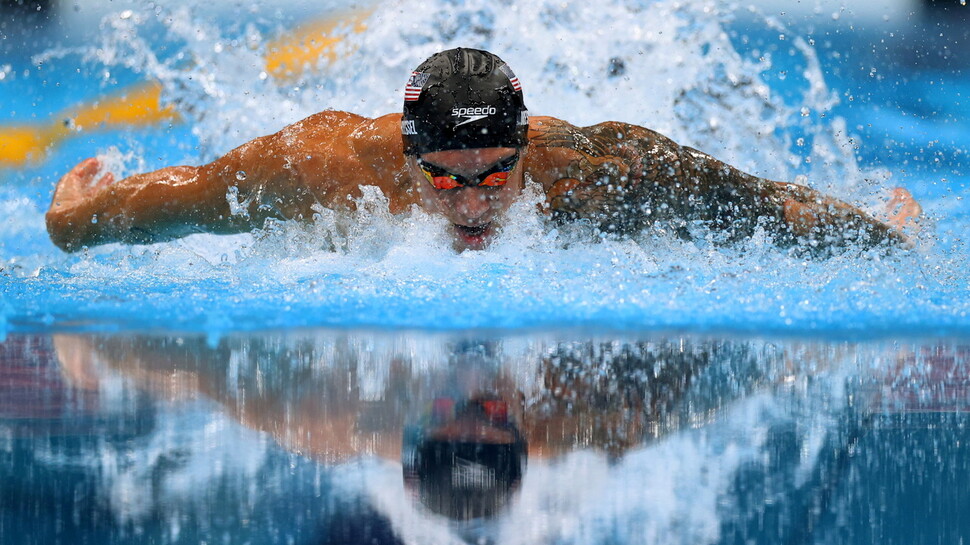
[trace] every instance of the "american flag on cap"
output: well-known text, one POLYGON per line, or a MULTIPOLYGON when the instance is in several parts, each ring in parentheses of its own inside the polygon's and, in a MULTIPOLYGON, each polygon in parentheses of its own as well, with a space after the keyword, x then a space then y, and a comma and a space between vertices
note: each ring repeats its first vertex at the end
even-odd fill
POLYGON ((405 101, 417 101, 420 96, 423 87, 430 77, 430 74, 413 71, 405 87, 404 93, 405 97, 405 101))
POLYGON ((521 91, 521 85, 518 79, 515 75, 511 69, 507 64, 502 64, 500 69, 509 79, 515 91, 521 91))

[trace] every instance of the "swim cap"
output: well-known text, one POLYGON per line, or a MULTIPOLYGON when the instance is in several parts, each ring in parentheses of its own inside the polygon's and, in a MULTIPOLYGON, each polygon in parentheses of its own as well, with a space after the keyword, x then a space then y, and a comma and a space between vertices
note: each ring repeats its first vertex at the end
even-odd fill
POLYGON ((482 50, 458 48, 435 54, 426 60, 413 72, 406 86, 402 122, 402 133, 405 155, 414 155, 443 150, 497 147, 522 147, 527 144, 528 116, 519 81, 506 63, 494 54, 482 50))
MULTIPOLYGON (((510 432, 513 438, 510 442, 490 443, 469 436, 450 439, 434 438, 427 435, 427 425, 406 427, 404 431, 402 457, 405 488, 430 511, 457 521, 495 517, 508 504, 520 485, 527 460, 528 445, 516 426, 510 421, 497 422, 492 418, 490 426, 510 432)), ((459 418, 486 419, 478 403, 461 403, 459 418)))

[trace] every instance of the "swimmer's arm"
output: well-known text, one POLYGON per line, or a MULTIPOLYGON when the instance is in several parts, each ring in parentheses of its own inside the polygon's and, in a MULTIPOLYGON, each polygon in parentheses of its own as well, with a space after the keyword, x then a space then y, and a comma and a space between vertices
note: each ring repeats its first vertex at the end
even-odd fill
MULTIPOLYGON (((177 166, 137 175, 115 182, 110 172, 95 181, 101 166, 97 159, 89 159, 79 164, 58 183, 47 217, 48 231, 53 242, 64 251, 77 251, 84 247, 113 242, 135 244, 160 242, 200 232, 223 234, 245 232, 262 226, 267 218, 298 219, 312 217, 316 203, 329 208, 357 191, 358 180, 380 178, 375 174, 359 175, 359 163, 351 147, 363 138, 353 138, 353 131, 371 121, 353 114, 329 111, 319 113, 271 135, 258 138, 235 149, 213 162, 199 167, 177 166)), ((381 126, 391 126, 393 119, 389 118, 381 126)))
POLYGON ((57 246, 66 251, 76 251, 85 247, 114 242, 145 244, 174 239, 198 232, 230 233, 245 230, 251 218, 233 214, 226 199, 229 183, 220 176, 213 176, 203 167, 177 166, 137 175, 114 182, 112 173, 105 174, 97 183, 91 183, 103 165, 93 157, 79 164, 59 182, 46 217, 49 235, 57 246))
POLYGON ((271 207, 262 206, 269 196, 265 188, 285 186, 285 180, 280 180, 281 158, 275 135, 257 139, 204 166, 176 166, 136 175, 114 182, 111 172, 94 181, 102 165, 98 159, 89 159, 79 164, 58 183, 47 217, 48 230, 53 242, 64 251, 77 251, 84 247, 113 242, 135 244, 161 242, 199 232, 228 233, 243 232, 259 225, 276 211, 271 207))
POLYGON ((680 146, 663 136, 647 129, 623 123, 609 122, 589 127, 577 127, 555 118, 536 118, 531 128, 531 144, 539 153, 540 175, 543 170, 553 173, 542 182, 546 190, 547 204, 554 217, 592 221, 606 231, 636 232, 661 220, 686 235, 691 223, 697 220, 728 233, 732 239, 750 235, 758 225, 767 225, 779 245, 799 243, 812 247, 839 246, 854 242, 872 246, 886 240, 902 243, 907 240, 897 229, 872 218, 856 208, 802 186, 769 181, 749 175, 693 149, 680 146), (542 159, 556 158, 541 166, 542 159))
POLYGON ((818 250, 851 246, 868 248, 885 243, 910 246, 911 242, 902 231, 903 224, 891 225, 878 220, 856 207, 807 187, 792 183, 776 182, 752 176, 692 148, 679 147, 683 184, 701 205, 703 219, 724 225, 743 226, 743 230, 750 232, 760 223, 772 229, 775 241, 784 246, 799 245, 818 250))

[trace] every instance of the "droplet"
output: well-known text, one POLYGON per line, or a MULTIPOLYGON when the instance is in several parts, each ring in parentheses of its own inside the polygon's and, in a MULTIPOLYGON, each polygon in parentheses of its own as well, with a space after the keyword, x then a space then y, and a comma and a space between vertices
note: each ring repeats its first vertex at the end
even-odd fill
POLYGON ((133 14, 133 10, 123 10, 125 11, 121 12, 120 17, 122 20, 126 20, 131 18, 133 14))
POLYGON ((239 170, 241 171, 237 171, 235 176, 238 181, 245 181, 247 176, 245 171, 239 170))
POLYGON ((91 219, 91 223, 93 224, 97 224, 98 222, 98 220, 97 215, 93 215, 91 219))

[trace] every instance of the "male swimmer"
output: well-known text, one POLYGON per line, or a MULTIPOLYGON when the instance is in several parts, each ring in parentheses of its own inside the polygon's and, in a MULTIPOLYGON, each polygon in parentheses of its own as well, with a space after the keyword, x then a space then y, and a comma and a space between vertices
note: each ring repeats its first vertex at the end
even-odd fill
POLYGON ((920 214, 920 207, 904 189, 896 190, 886 224, 853 207, 800 185, 770 181, 749 175, 694 149, 680 145, 649 129, 616 121, 580 128, 553 117, 529 117, 519 80, 500 58, 486 51, 460 48, 434 54, 413 71, 405 88, 403 113, 371 119, 345 112, 325 110, 271 135, 257 138, 207 165, 170 167, 116 181, 110 172, 97 177, 102 164, 94 157, 81 162, 58 182, 46 219, 51 240, 66 252, 109 242, 154 243, 198 232, 235 233, 260 228, 268 218, 309 220, 318 206, 334 209, 351 206, 364 185, 377 186, 387 198, 391 213, 403 213, 415 205, 449 220, 456 250, 483 249, 502 227, 511 204, 521 193, 527 178, 540 186, 544 195, 543 212, 556 222, 583 220, 609 233, 632 234, 656 223, 686 238, 697 223, 725 233, 725 241, 741 240, 763 226, 779 246, 798 246, 814 251, 834 248, 908 242, 903 230, 920 214), (227 195, 232 187, 246 210, 231 210, 227 195))

